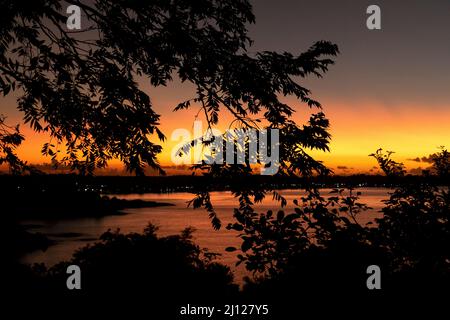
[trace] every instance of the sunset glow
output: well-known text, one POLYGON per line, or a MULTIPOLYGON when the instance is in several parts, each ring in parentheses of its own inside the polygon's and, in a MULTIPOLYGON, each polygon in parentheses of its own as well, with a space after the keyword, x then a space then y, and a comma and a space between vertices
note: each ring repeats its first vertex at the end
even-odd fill
MULTIPOLYGON (((339 103, 326 102, 324 106, 324 111, 330 119, 332 139, 330 146, 331 152, 312 152, 317 158, 321 160, 338 174, 367 173, 374 173, 379 172, 373 168, 377 164, 368 155, 380 147, 386 150, 396 151, 395 158, 399 161, 403 161, 408 169, 426 168, 428 164, 409 160, 426 156, 437 151, 439 146, 450 146, 450 108, 437 107, 432 110, 409 105, 389 106, 372 103, 363 104, 359 107, 346 105, 339 103), (430 141, 437 142, 433 145, 430 141)), ((162 166, 173 166, 171 159, 171 150, 178 143, 170 139, 172 131, 178 128, 192 129, 196 114, 196 108, 188 111, 171 112, 176 102, 161 109, 161 128, 168 140, 161 143, 163 151, 158 157, 162 166)), ((19 155, 28 162, 39 164, 51 161, 44 157, 40 153, 43 144, 49 141, 47 135, 34 133, 27 125, 22 125, 22 130, 26 137, 25 141, 18 151, 19 155)), ((298 106, 296 118, 303 121, 309 111, 307 107, 298 106)), ((229 123, 228 118, 225 114, 218 127, 224 129, 229 123)), ((110 167, 118 169, 122 167, 118 160, 110 162, 110 167)), ((9 119, 10 123, 19 120, 19 114, 9 119)))

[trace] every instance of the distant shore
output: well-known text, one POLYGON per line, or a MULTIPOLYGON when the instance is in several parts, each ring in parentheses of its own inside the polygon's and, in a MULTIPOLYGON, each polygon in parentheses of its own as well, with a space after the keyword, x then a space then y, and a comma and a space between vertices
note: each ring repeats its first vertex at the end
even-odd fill
POLYGON ((207 191, 224 191, 231 190, 234 186, 254 188, 262 188, 275 190, 290 189, 303 189, 308 186, 317 188, 370 187, 377 187, 390 188, 408 184, 418 184, 427 183, 441 186, 442 182, 438 177, 431 175, 426 176, 408 175, 404 177, 393 179, 380 175, 358 175, 340 176, 336 175, 326 176, 318 176, 308 179, 286 176, 268 176, 254 175, 243 180, 230 178, 212 179, 206 176, 149 176, 143 177, 121 176, 101 176, 85 177, 72 174, 65 175, 51 174, 49 175, 34 175, 22 176, 0 175, 0 193, 20 192, 42 194, 47 192, 52 193, 62 193, 62 191, 79 193, 92 192, 105 195, 157 193, 188 192, 207 191))
POLYGON ((140 200, 131 200, 119 199, 115 197, 101 196, 93 192, 86 192, 84 193, 50 193, 34 195, 21 193, 13 195, 13 200, 10 199, 5 206, 5 211, 9 216, 15 220, 34 219, 56 220, 85 217, 92 217, 99 218, 110 215, 120 215, 127 214, 122 210, 133 208, 147 208, 165 206, 171 206, 174 204, 140 200))
POLYGON ((57 242, 49 236, 60 238, 73 238, 79 236, 78 234, 69 232, 58 234, 46 234, 39 232, 31 232, 32 225, 24 225, 19 221, 30 220, 44 220, 48 221, 78 218, 100 218, 113 215, 123 215, 127 213, 122 210, 133 208, 146 208, 166 206, 173 206, 173 204, 152 201, 136 200, 126 200, 113 197, 101 196, 93 192, 79 193, 58 193, 52 194, 48 193, 35 196, 18 192, 10 194, 5 204, 7 235, 15 249, 14 255, 21 256, 24 254, 40 250, 45 250, 57 242), (52 197, 56 198, 52 202, 52 197))

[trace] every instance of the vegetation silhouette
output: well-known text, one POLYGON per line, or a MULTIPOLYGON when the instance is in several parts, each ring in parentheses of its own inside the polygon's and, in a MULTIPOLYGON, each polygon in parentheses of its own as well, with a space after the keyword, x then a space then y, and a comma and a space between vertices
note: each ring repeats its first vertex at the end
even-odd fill
MULTIPOLYGON (((0 37, 0 92, 6 95, 19 89, 23 93, 18 100, 18 108, 24 115, 24 121, 38 132, 47 132, 53 140, 43 146, 42 153, 82 174, 92 173, 96 167, 105 167, 111 158, 120 159, 132 173, 142 174, 145 164, 162 172, 156 158, 162 148, 151 137, 164 141, 164 134, 158 129, 159 115, 154 112, 150 98, 139 86, 136 79, 142 76, 154 86, 166 85, 175 75, 183 82, 190 82, 196 87, 195 97, 177 105, 174 110, 189 109, 191 104, 199 106, 210 126, 218 123, 220 109, 230 112, 240 125, 251 128, 257 121, 252 118, 261 112, 269 126, 282 129, 291 139, 290 145, 301 142, 314 149, 316 142, 328 138, 323 132, 329 125, 320 111, 316 114, 307 128, 302 129, 289 119, 294 109, 281 101, 279 95, 295 97, 310 107, 320 108, 320 103, 311 98, 309 90, 294 82, 294 77, 303 78, 309 75, 321 76, 333 62, 329 57, 338 54, 337 46, 325 41, 318 41, 307 51, 298 55, 265 51, 250 55, 248 50, 252 42, 248 35, 247 25, 255 22, 251 4, 247 0, 168 1, 91 1, 70 0, 66 3, 79 6, 84 16, 83 29, 75 32, 66 29, 67 16, 62 13, 62 5, 58 0, 28 2, 27 1, 1 1, 3 16, 0 37)), ((302 150, 297 150, 298 157, 289 154, 296 163, 300 159, 314 167, 319 165, 302 150)))
MULTIPOLYGON (((227 227, 241 232, 242 245, 239 249, 231 247, 227 251, 241 251, 238 255, 239 263, 245 263, 247 269, 255 273, 254 279, 248 279, 243 293, 252 296, 270 296, 282 306, 300 300, 315 303, 318 295, 322 302, 344 303, 349 299, 368 308, 372 305, 383 303, 383 311, 388 305, 397 310, 407 300, 410 311, 412 301, 419 301, 420 305, 429 308, 431 298, 436 305, 449 298, 450 272, 449 246, 450 240, 450 205, 449 180, 442 180, 447 184, 439 186, 427 184, 404 184, 393 191, 382 210, 383 216, 365 225, 358 223, 358 215, 369 208, 363 204, 357 202, 360 193, 353 194, 352 188, 344 195, 344 189, 334 190, 328 199, 313 191, 296 202, 295 213, 285 215, 282 210, 275 215, 270 211, 264 214, 256 214, 250 206, 234 211, 237 222, 227 227), (366 268, 371 265, 378 265, 382 271, 382 290, 369 291, 363 279, 367 279, 366 268), (295 296, 280 296, 282 292, 296 292, 295 296)), ((385 154, 380 148, 375 155, 380 165, 392 179, 403 175, 402 165, 390 159, 391 152, 385 154)), ((435 174, 445 178, 450 160, 447 150, 443 149, 434 158, 435 174)))
POLYGON ((20 174, 26 171, 37 173, 37 170, 29 166, 17 156, 16 152, 16 148, 22 144, 24 137, 19 130, 19 125, 13 128, 5 123, 6 117, 0 114, 0 166, 6 164, 8 165, 9 171, 12 174, 20 174))
MULTIPOLYGON (((139 310, 152 300, 152 312, 175 318, 180 305, 188 303, 210 304, 231 303, 262 303, 272 305, 272 317, 278 318, 299 313, 298 301, 302 301, 302 313, 313 312, 318 315, 356 314, 360 310, 377 306, 379 313, 391 308, 391 312, 405 312, 435 306, 428 311, 438 310, 442 299, 448 299, 447 289, 450 284, 449 271, 449 227, 450 199, 447 179, 447 185, 420 184, 402 184, 393 191, 382 210, 383 216, 363 226, 359 221, 359 215, 369 208, 358 201, 360 193, 352 189, 334 189, 328 197, 322 196, 318 190, 312 190, 295 202, 294 213, 274 212, 258 213, 244 201, 239 209, 235 210, 236 222, 229 224, 227 228, 239 231, 242 243, 239 248, 228 247, 227 251, 237 252, 237 264, 243 263, 252 276, 247 278, 243 288, 239 290, 228 267, 213 261, 215 254, 199 248, 192 240, 192 229, 186 229, 181 235, 158 238, 156 234, 157 228, 150 224, 142 234, 125 234, 109 231, 101 236, 100 241, 76 251, 71 260, 49 268, 43 265, 21 266, 14 271, 20 274, 16 289, 46 299, 68 303, 98 304, 103 303, 122 303, 108 307, 108 311, 114 313, 126 305, 137 305, 135 310, 139 310), (67 265, 78 264, 83 271, 83 289, 79 291, 68 291, 65 286, 67 265), (381 267, 381 290, 368 290, 366 285, 367 269, 371 264, 381 267), (350 300, 353 305, 350 312, 346 306, 350 300), (410 306, 415 300, 419 304, 410 306)), ((435 155, 434 170, 425 174, 432 175, 448 174, 436 169, 446 167, 450 161, 447 151, 443 150, 435 155)), ((385 159, 381 149, 378 154, 385 159)))
MULTIPOLYGON (((40 265, 29 267, 17 262, 17 250, 11 245, 6 253, 8 274, 12 283, 8 290, 22 296, 19 302, 29 295, 31 300, 76 305, 80 302, 96 308, 105 304, 111 314, 125 306, 145 309, 150 299, 154 299, 153 307, 163 314, 176 311, 175 305, 188 302, 210 303, 240 301, 273 303, 279 313, 298 314, 298 302, 325 305, 332 314, 347 299, 359 303, 388 302, 398 295, 423 297, 428 294, 449 289, 449 153, 444 149, 432 158, 434 171, 424 174, 436 177, 446 185, 406 183, 395 190, 383 209, 383 216, 372 225, 360 225, 358 215, 368 207, 358 201, 359 193, 337 189, 326 199, 311 182, 314 175, 325 176, 331 171, 310 155, 309 150, 329 151, 329 123, 319 102, 312 98, 309 90, 295 81, 311 75, 321 77, 334 62, 332 58, 339 53, 337 45, 321 40, 301 54, 267 52, 250 53, 251 40, 248 36, 247 25, 255 20, 250 3, 246 0, 158 1, 65 1, 80 7, 87 20, 87 28, 73 33, 65 28, 66 19, 60 2, 55 0, 19 1, 1 1, 2 18, 0 22, 0 92, 4 95, 19 91, 18 107, 25 120, 36 132, 47 132, 53 140, 43 146, 42 154, 82 175, 89 175, 112 159, 120 159, 131 173, 143 175, 145 165, 164 173, 156 158, 162 147, 154 140, 165 140, 164 134, 159 129, 159 116, 153 109, 150 97, 140 88, 137 79, 142 76, 154 86, 167 85, 174 76, 195 86, 195 96, 174 106, 176 111, 198 106, 210 128, 217 125, 221 111, 232 113, 234 126, 241 129, 280 129, 280 152, 278 177, 302 177, 308 194, 298 200, 293 213, 276 212, 258 213, 252 207, 270 193, 285 207, 286 201, 271 184, 244 183, 253 176, 250 159, 239 165, 222 165, 203 163, 192 168, 203 170, 205 178, 215 181, 225 178, 235 182, 228 186, 240 204, 234 213, 236 221, 226 227, 241 232, 241 248, 229 248, 254 276, 239 292, 228 267, 212 262, 213 254, 201 250, 192 240, 190 228, 178 236, 158 238, 154 227, 150 226, 141 234, 105 233, 98 243, 78 250, 71 260, 50 268, 40 265), (66 287, 66 266, 77 263, 83 270, 83 291, 68 291, 66 287), (289 95, 308 106, 311 113, 307 122, 301 126, 293 121, 294 108, 282 101, 289 95), (369 291, 365 283, 367 266, 373 264, 381 266, 383 291, 369 291), (166 301, 172 308, 165 309, 166 301)), ((16 149, 24 139, 18 128, 6 126, 5 117, 0 117, 0 164, 7 163, 12 174, 35 171, 17 157, 16 149)), ((395 182, 405 177, 404 166, 391 158, 392 153, 380 149, 372 155, 386 175, 395 182)), ((22 232, 13 219, 5 235, 20 246, 46 247, 45 239, 22 232)), ((191 206, 205 208, 215 229, 222 227, 207 188, 197 190, 191 206)), ((86 193, 84 201, 91 204, 99 200, 98 195, 86 193)))
POLYGON ((128 306, 135 305, 137 309, 150 307, 152 314, 164 314, 171 319, 176 317, 176 307, 189 303, 197 303, 201 304, 233 301, 238 293, 238 286, 233 283, 233 275, 228 267, 212 261, 218 255, 201 248, 192 241, 193 228, 187 228, 179 235, 160 237, 156 235, 157 227, 148 224, 143 233, 122 234, 119 230, 105 232, 96 243, 84 247, 75 252, 72 259, 49 268, 41 264, 35 264, 21 280, 18 289, 28 295, 44 296, 66 304, 72 301, 87 303, 91 301, 108 303, 108 310, 104 312, 114 314, 114 309, 123 310, 124 303, 128 306), (78 265, 82 271, 82 290, 68 290, 66 286, 67 270, 68 265, 78 265), (114 302, 120 304, 115 307, 114 302))

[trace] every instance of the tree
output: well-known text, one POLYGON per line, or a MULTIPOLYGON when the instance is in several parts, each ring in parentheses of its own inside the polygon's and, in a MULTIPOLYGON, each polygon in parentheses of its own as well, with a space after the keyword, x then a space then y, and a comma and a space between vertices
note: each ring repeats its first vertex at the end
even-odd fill
POLYGON ((324 167, 306 154, 304 147, 326 150, 329 137, 326 131, 329 124, 322 113, 313 116, 309 125, 303 128, 288 120, 294 111, 292 107, 282 102, 278 97, 292 95, 311 107, 320 108, 320 104, 310 97, 310 92, 294 80, 311 74, 321 76, 333 62, 325 56, 336 56, 338 47, 328 42, 318 42, 302 54, 259 52, 253 56, 247 51, 252 42, 247 33, 247 24, 256 22, 248 0, 152 1, 118 1, 98 0, 91 2, 68 0, 68 4, 80 6, 83 14, 83 30, 67 31, 65 10, 57 0, 18 1, 4 0, 1 4, 2 16, 0 38, 0 92, 5 95, 19 89, 18 109, 23 112, 25 121, 37 132, 49 132, 52 141, 44 145, 42 152, 82 173, 92 173, 96 167, 104 167, 111 158, 119 158, 129 171, 142 175, 145 164, 162 172, 156 158, 162 148, 151 138, 165 139, 158 127, 159 115, 153 111, 150 97, 138 87, 136 78, 144 76, 155 86, 166 85, 175 76, 196 86, 196 96, 178 105, 175 110, 189 108, 191 103, 199 104, 209 124, 214 125, 219 121, 219 110, 224 109, 231 113, 242 126, 251 127, 256 123, 253 117, 262 112, 268 127, 279 128, 286 134, 283 141, 294 154, 285 155, 281 165, 286 169, 299 170, 296 164, 306 163, 309 169, 323 171, 324 167), (57 145, 64 145, 61 151, 57 145))
MULTIPOLYGON (((390 268, 395 272, 406 274, 411 274, 416 277, 415 283, 418 287, 426 285, 430 286, 447 285, 449 280, 448 274, 450 269, 448 243, 450 239, 450 194, 448 188, 449 182, 448 178, 449 158, 447 150, 441 146, 442 151, 430 156, 433 168, 440 184, 430 183, 426 180, 421 183, 406 183, 396 188, 390 195, 389 199, 384 201, 385 206, 382 210, 384 216, 376 221, 379 227, 375 230, 374 244, 386 250, 390 258, 390 268)), ((380 166, 385 172, 387 176, 394 177, 403 176, 404 170, 397 169, 405 166, 389 158, 390 152, 387 157, 377 157, 380 166)))
POLYGON ((141 311, 164 315, 175 313, 188 297, 193 301, 201 301, 205 303, 215 303, 219 301, 227 303, 238 294, 239 286, 233 283, 233 274, 229 267, 214 261, 218 255, 200 247, 193 242, 193 228, 187 228, 178 235, 160 237, 156 235, 157 227, 149 224, 142 233, 131 233, 125 234, 118 231, 107 231, 93 244, 85 246, 76 251, 68 261, 63 261, 49 268, 42 264, 36 264, 29 268, 28 272, 24 272, 15 284, 14 291, 18 293, 22 302, 24 297, 30 297, 32 301, 50 302, 57 307, 62 305, 68 307, 73 304, 74 300, 84 306, 89 305, 91 310, 104 312, 118 311, 126 306, 127 313, 136 308, 141 311), (77 265, 81 270, 82 290, 67 290, 66 284, 67 276, 67 267, 71 265, 77 265), (105 304, 109 306, 105 311, 105 304))
POLYGON ((19 127, 17 126, 13 128, 9 126, 5 123, 5 117, 0 114, 0 165, 7 163, 9 166, 11 173, 16 174, 22 173, 23 171, 32 169, 26 165, 26 163, 20 160, 15 151, 17 147, 21 144, 24 139, 24 135, 20 134, 19 127))
POLYGON ((387 151, 384 153, 382 147, 375 152, 368 156, 372 157, 376 159, 381 169, 385 174, 387 176, 391 178, 404 176, 405 172, 404 164, 394 161, 390 156, 395 152, 391 151, 387 151))
POLYGON ((441 151, 437 153, 430 156, 433 166, 433 168, 436 172, 438 176, 442 178, 444 182, 448 183, 448 182, 450 178, 450 153, 444 146, 440 146, 441 151))
MULTIPOLYGON (((287 271, 293 267, 293 260, 297 257, 316 250, 328 250, 332 248, 336 248, 336 244, 345 242, 344 246, 349 244, 350 240, 356 243, 365 241, 365 229, 357 222, 357 216, 370 207, 358 202, 360 192, 354 193, 352 189, 348 190, 347 195, 344 189, 334 189, 329 197, 323 197, 317 192, 310 192, 298 200, 294 200, 295 208, 294 212, 285 214, 282 209, 275 214, 270 210, 265 213, 257 213, 250 208, 242 210, 235 209, 234 216, 237 222, 228 224, 227 228, 240 232, 239 237, 243 240, 238 257, 238 264, 245 263, 247 269, 259 278, 274 278, 287 271)), ((233 252, 238 249, 230 246, 227 251, 233 252)))
MULTIPOLYGON (((416 180, 411 183, 406 178, 390 195, 381 211, 383 216, 363 225, 358 222, 358 216, 369 208, 358 201, 360 194, 337 189, 332 191, 332 196, 328 197, 312 192, 294 202, 294 211, 286 215, 283 210, 275 214, 271 211, 256 214, 250 207, 235 211, 236 222, 228 224, 228 228, 239 232, 242 243, 240 248, 230 247, 226 251, 237 252, 238 264, 244 263, 247 269, 253 273, 253 279, 248 279, 243 291, 249 296, 269 298, 286 305, 286 300, 293 303, 309 299, 316 300, 320 297, 320 304, 336 302, 342 297, 347 301, 387 303, 391 301, 398 303, 398 297, 420 297, 421 301, 431 296, 435 298, 441 295, 450 284, 449 243, 450 194, 448 188, 448 180, 416 180), (372 295, 364 283, 366 268, 373 263, 382 269, 383 295, 372 295), (434 185, 435 181, 445 183, 445 187, 434 185), (281 294, 295 291, 295 295, 281 294)), ((391 152, 386 155, 380 149, 375 156, 390 178, 404 175, 404 165, 390 158, 391 152)), ((432 157, 434 167, 443 167, 447 154, 443 151, 432 157)), ((436 175, 445 174, 446 170, 436 170, 436 175)))

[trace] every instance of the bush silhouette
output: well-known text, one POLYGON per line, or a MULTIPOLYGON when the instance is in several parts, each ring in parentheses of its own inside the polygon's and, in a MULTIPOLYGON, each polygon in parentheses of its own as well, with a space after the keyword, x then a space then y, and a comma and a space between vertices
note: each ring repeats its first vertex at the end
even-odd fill
POLYGON ((39 298, 62 303, 94 303, 95 309, 99 309, 103 302, 113 304, 108 306, 109 311, 135 305, 140 308, 152 304, 152 313, 159 312, 164 313, 175 312, 175 306, 188 303, 216 303, 220 301, 233 301, 238 293, 238 286, 233 283, 233 276, 228 267, 212 261, 217 255, 200 248, 192 240, 192 229, 188 228, 178 235, 157 238, 156 233, 157 227, 150 225, 141 233, 124 234, 118 231, 112 232, 105 232, 97 243, 84 247, 75 252, 71 261, 62 262, 50 268, 37 263, 23 275, 23 292, 39 298), (66 288, 67 270, 68 265, 78 265, 82 273, 82 289, 71 291, 66 288), (115 307, 114 302, 120 303, 115 307))
MULTIPOLYGON (((271 212, 257 214, 250 205, 235 210, 236 223, 232 223, 227 227, 241 232, 242 244, 240 248, 229 247, 227 251, 238 251, 238 264, 245 263, 248 270, 253 272, 253 278, 248 280, 243 294, 250 296, 270 297, 282 303, 287 298, 280 295, 284 292, 296 292, 294 300, 301 297, 311 302, 311 295, 317 294, 332 301, 338 301, 340 295, 360 301, 375 297, 379 301, 388 302, 399 295, 404 298, 415 296, 424 298, 435 295, 450 286, 450 253, 448 244, 450 240, 450 199, 448 187, 424 184, 406 184, 396 188, 382 209, 383 217, 362 226, 358 223, 358 214, 368 209, 365 205, 358 202, 359 194, 350 189, 346 194, 344 189, 334 190, 328 198, 313 190, 299 200, 294 202, 297 206, 294 213, 286 214, 280 210, 276 215, 271 212), (367 267, 374 264, 382 268, 383 290, 379 293, 370 292, 366 287, 367 267)), ((380 149, 377 156, 388 176, 395 180, 404 175, 403 165, 390 159, 390 153, 385 157, 380 149)), ((440 167, 446 167, 442 160, 447 158, 444 151, 437 157, 440 167)), ((444 170, 435 170, 436 174, 441 174, 444 170)))

